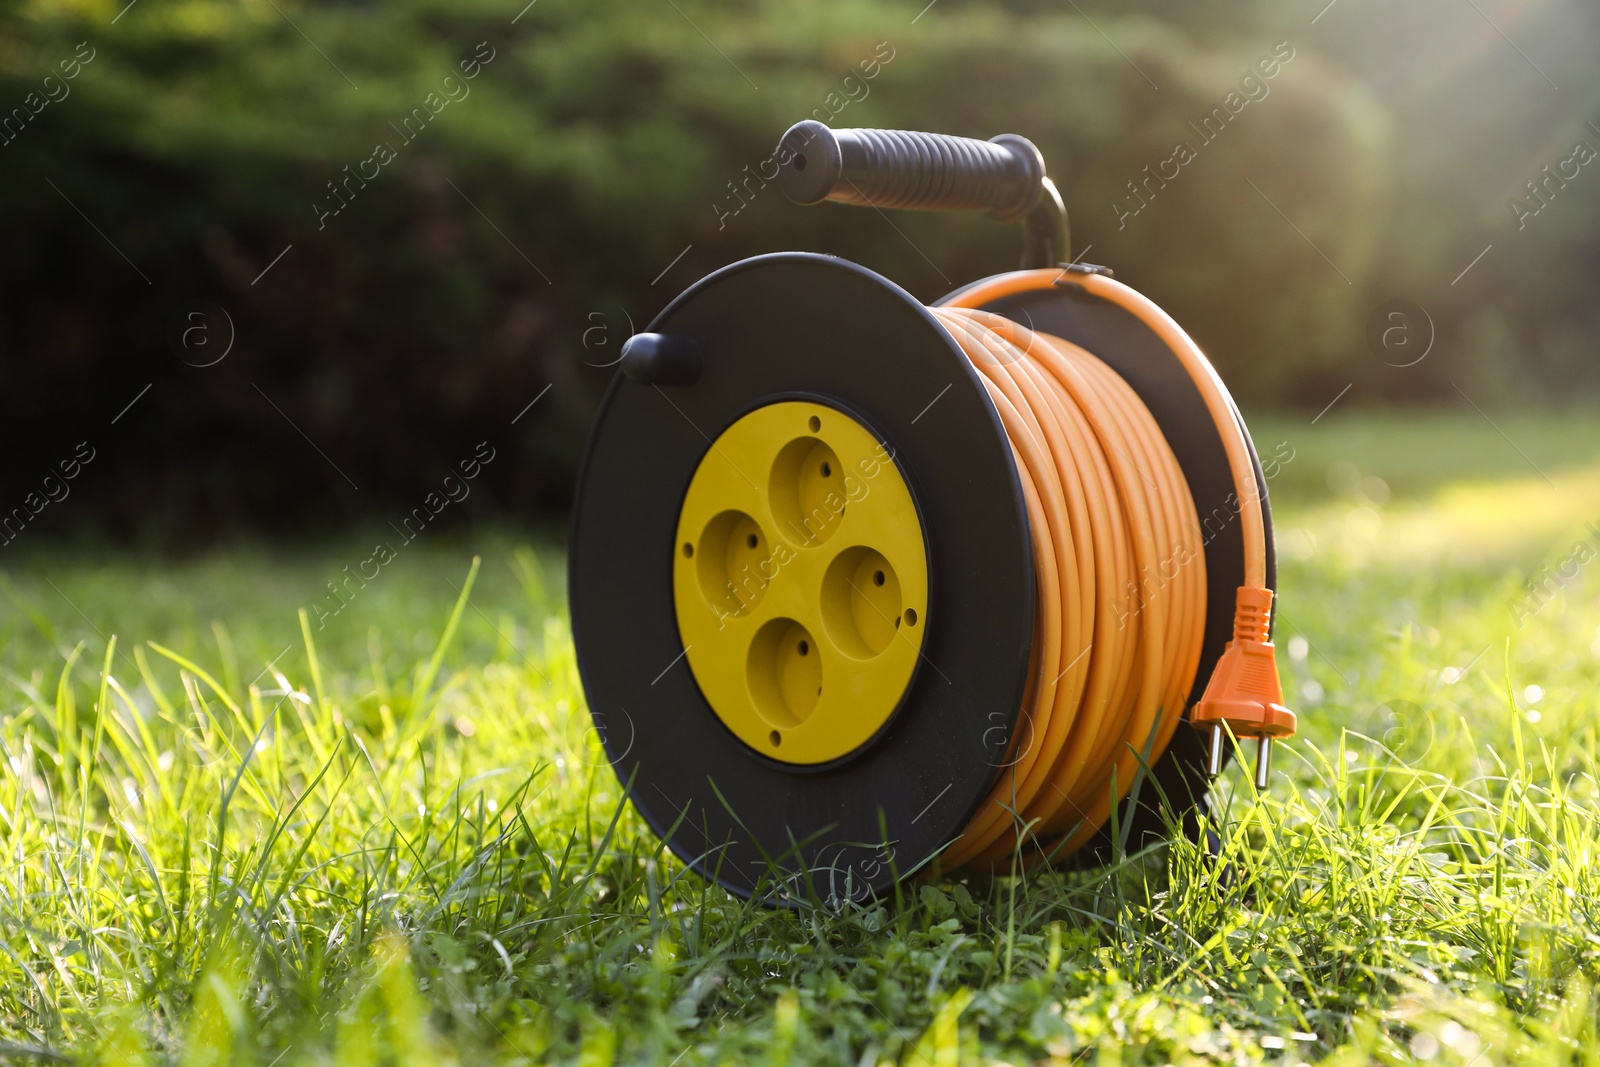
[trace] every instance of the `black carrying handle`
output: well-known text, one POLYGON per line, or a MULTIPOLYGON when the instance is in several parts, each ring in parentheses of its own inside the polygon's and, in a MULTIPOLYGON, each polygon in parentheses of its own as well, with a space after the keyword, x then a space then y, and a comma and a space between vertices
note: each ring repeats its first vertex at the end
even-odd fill
POLYGON ((1052 266, 1070 253, 1065 210, 1037 149, 1027 138, 1007 133, 987 141, 933 133, 864 129, 833 129, 809 119, 792 126, 784 135, 775 154, 780 187, 791 200, 806 205, 828 200, 884 208, 936 211, 980 211, 1001 222, 1022 221, 1028 234, 1023 266, 1052 266))

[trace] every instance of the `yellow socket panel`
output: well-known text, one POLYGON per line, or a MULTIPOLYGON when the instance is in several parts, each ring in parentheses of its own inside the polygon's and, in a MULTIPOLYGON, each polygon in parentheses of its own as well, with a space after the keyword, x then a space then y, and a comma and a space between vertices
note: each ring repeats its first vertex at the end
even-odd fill
POLYGON ((915 670, 928 620, 927 556, 924 532, 910 492, 890 452, 863 425, 836 409, 812 402, 786 401, 763 406, 737 420, 715 440, 692 477, 681 509, 674 552, 674 604, 689 666, 705 698, 723 723, 750 748, 772 759, 805 766, 831 762, 853 752, 877 734, 898 706, 915 670))

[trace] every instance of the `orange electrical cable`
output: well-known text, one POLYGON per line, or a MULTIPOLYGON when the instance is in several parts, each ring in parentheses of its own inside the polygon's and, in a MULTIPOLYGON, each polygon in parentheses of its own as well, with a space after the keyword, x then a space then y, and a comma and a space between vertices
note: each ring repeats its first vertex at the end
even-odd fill
POLYGON ((1018 817, 1041 840, 1069 836, 1068 849, 1094 833, 1109 814, 1112 795, 1125 796, 1142 758, 1152 762, 1163 752, 1181 715, 1198 666, 1205 614, 1205 572, 1200 526, 1180 468, 1151 414, 1126 382, 1098 358, 1061 338, 1032 332, 1004 317, 970 309, 934 308, 935 312, 983 378, 1014 450, 1034 540, 1038 587, 1034 655, 1020 729, 1006 768, 962 835, 940 859, 948 865, 995 862, 1010 853, 1018 817))
MULTIPOLYGON (((1038 593, 1030 677, 1008 764, 960 837, 941 855, 941 865, 994 864, 1005 861, 1023 834, 1042 846, 1031 859, 1068 854, 1092 837, 1128 792, 1141 765, 1154 765, 1178 726, 1198 668, 1207 607, 1204 549, 1193 499, 1180 467, 1157 422, 1131 387, 1111 367, 1078 346, 975 308, 1018 293, 1050 288, 1064 276, 1052 271, 1022 271, 979 283, 961 292, 952 304, 931 309, 982 377, 1013 448, 1034 544, 1038 593)), ((1214 727, 1213 745, 1221 745, 1222 722, 1239 735, 1276 736, 1294 732, 1294 714, 1284 707, 1267 631, 1273 593, 1266 588, 1265 524, 1249 444, 1219 377, 1191 339, 1151 301, 1109 278, 1086 275, 1071 283, 1130 312, 1159 336, 1191 376, 1218 428, 1232 474, 1244 548, 1244 585, 1238 590, 1234 634, 1193 717, 1214 727)), ((1257 779, 1266 772, 1264 746, 1257 779)))

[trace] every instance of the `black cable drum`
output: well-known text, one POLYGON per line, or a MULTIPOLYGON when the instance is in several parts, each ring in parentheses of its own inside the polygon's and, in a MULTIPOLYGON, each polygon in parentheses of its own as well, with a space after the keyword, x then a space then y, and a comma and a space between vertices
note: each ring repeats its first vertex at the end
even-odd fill
MULTIPOLYGON (((959 836, 1007 761, 1027 684, 1035 605, 1033 548, 1012 449, 978 373, 927 309, 883 277, 847 261, 802 252, 747 259, 707 277, 680 296, 648 328, 661 344, 698 354, 691 385, 641 384, 619 374, 605 394, 581 471, 572 529, 569 583, 579 670, 604 747, 637 810, 684 862, 742 896, 758 892, 773 903, 864 897, 887 888, 959 836), (674 611, 672 570, 679 510, 693 473, 719 434, 746 412, 788 398, 834 406, 868 428, 891 451, 915 501, 927 548, 929 599, 922 656, 899 705, 874 739, 842 759, 818 767, 778 763, 736 739, 707 704, 687 663, 674 611)), ((1124 376, 1148 407, 1176 455, 1200 516, 1237 515, 1234 483, 1216 424, 1187 371, 1156 332, 1132 313, 1079 287, 1070 271, 1051 284, 1007 296, 982 308, 1082 346, 1124 376)), ((1172 816, 1205 812, 1205 744, 1195 731, 1181 727, 1116 821, 1138 848, 1172 816)), ((1190 700, 1203 690, 1232 629, 1233 593, 1244 577, 1241 524, 1226 520, 1205 538, 1208 598, 1201 658, 1190 700)), ((1268 586, 1277 584, 1265 477, 1251 445, 1266 534, 1268 586)), ((1112 844, 1105 829, 1078 856, 1103 858, 1112 844)))

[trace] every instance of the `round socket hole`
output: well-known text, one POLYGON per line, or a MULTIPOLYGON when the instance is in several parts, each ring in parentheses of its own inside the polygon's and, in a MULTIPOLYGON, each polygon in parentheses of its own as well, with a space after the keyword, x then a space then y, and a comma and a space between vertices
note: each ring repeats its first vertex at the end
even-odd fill
POLYGON ((892 642, 902 611, 902 594, 897 574, 883 554, 867 546, 855 546, 841 552, 830 565, 823 579, 821 595, 823 618, 828 634, 844 653, 858 659, 869 659, 881 653, 892 642))
POLYGON ((708 605, 719 614, 743 615, 759 602, 770 580, 772 568, 764 534, 754 519, 742 511, 728 510, 718 514, 707 524, 699 539, 697 548, 688 542, 683 547, 684 557, 695 559, 695 567, 702 593, 708 605))
POLYGON ((804 722, 812 713, 821 694, 823 683, 823 667, 820 656, 814 653, 812 636, 802 624, 792 619, 780 617, 770 620, 761 627, 751 644, 746 663, 748 689, 755 709, 771 725, 779 729, 793 728, 804 722))
POLYGON ((833 449, 819 438, 807 436, 793 439, 780 450, 772 468, 769 484, 771 508, 783 535, 801 547, 813 547, 827 541, 837 530, 847 502, 841 464, 833 449))

